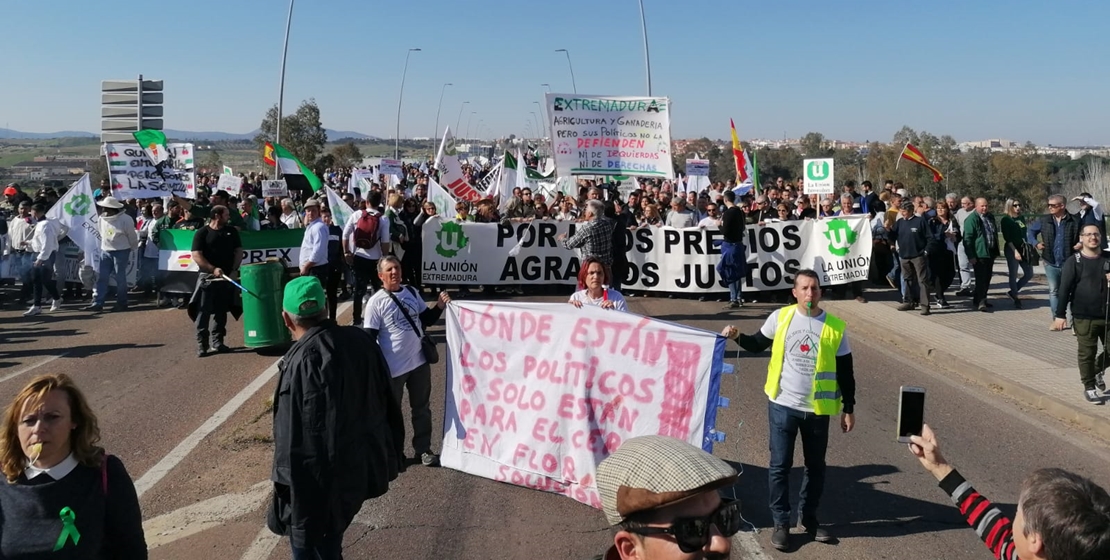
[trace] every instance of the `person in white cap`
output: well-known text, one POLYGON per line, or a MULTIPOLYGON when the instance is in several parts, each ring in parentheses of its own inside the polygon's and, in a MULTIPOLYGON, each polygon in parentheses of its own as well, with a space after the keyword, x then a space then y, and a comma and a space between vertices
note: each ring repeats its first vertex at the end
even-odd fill
POLYGON ((131 254, 138 248, 139 238, 134 220, 126 213, 121 210, 125 207, 115 197, 108 196, 96 203, 102 210, 98 222, 98 230, 100 234, 102 255, 99 270, 96 297, 93 304, 83 309, 88 311, 101 312, 106 299, 110 276, 114 274, 117 286, 116 295, 116 303, 111 311, 125 311, 127 307, 127 272, 131 254))
POLYGON ((598 466, 597 487, 606 519, 614 528, 613 545, 594 560, 671 560, 701 558, 712 560, 728 559, 731 551, 730 537, 739 531, 742 520, 739 500, 724 500, 717 491, 734 486, 738 478, 737 472, 725 461, 684 441, 659 435, 651 435, 628 439, 598 466))

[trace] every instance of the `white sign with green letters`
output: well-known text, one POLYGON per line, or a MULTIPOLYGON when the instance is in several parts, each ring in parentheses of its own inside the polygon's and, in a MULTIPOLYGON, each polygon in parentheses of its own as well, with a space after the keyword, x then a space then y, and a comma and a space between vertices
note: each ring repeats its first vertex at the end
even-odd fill
POLYGON ((835 194, 834 173, 834 161, 831 157, 826 159, 804 159, 804 193, 808 195, 813 194, 822 195, 835 194))

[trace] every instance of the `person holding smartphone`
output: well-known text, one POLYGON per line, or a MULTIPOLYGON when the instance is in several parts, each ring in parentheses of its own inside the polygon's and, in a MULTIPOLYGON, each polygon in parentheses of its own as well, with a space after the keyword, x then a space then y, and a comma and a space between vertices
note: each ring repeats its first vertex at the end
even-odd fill
POLYGON ((816 515, 824 485, 829 427, 831 416, 840 415, 840 427, 845 434, 854 428, 855 383, 853 361, 844 321, 820 309, 821 289, 817 273, 810 269, 797 271, 792 292, 797 302, 770 315, 760 330, 753 335, 743 335, 733 325, 725 326, 722 335, 737 342, 743 349, 757 353, 771 347, 771 358, 764 390, 769 400, 768 409, 771 454, 769 469, 770 505, 774 523, 771 544, 781 551, 789 547, 790 498, 789 475, 793 462, 795 439, 801 434, 805 469, 799 503, 801 528, 814 540, 827 543, 835 540, 819 523, 816 515))

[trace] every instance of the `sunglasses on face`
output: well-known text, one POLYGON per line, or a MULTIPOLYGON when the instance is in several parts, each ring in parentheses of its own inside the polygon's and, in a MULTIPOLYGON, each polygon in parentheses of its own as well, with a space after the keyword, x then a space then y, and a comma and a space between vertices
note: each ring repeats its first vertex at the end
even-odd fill
POLYGON ((688 554, 701 550, 709 543, 712 525, 716 525, 721 534, 727 538, 732 536, 738 532, 741 525, 740 504, 738 500, 724 502, 716 511, 706 517, 678 518, 668 527, 638 527, 626 529, 630 532, 644 536, 664 534, 672 535, 681 551, 688 554))

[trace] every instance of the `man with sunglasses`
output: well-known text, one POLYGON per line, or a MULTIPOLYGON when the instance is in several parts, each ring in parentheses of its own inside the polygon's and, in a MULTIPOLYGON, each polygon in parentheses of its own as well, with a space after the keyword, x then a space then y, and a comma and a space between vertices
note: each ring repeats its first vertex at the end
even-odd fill
POLYGON ((606 519, 614 527, 613 545, 594 560, 672 560, 701 558, 713 560, 728 559, 731 551, 730 539, 739 529, 742 521, 739 500, 722 500, 718 491, 735 485, 738 474, 728 463, 699 448, 678 439, 656 435, 628 439, 598 466, 597 485, 606 519))
MULTIPOLYGON (((1029 222, 1027 229, 1027 242, 1035 245, 1041 256, 1049 289, 1049 302, 1050 312, 1055 317, 1063 265, 1080 247, 1079 231, 1080 227, 1079 221, 1066 211, 1066 201, 1063 196, 1056 194, 1047 198, 1048 214, 1029 222), (1036 238, 1040 235, 1040 241, 1036 238)), ((1062 330, 1054 323, 1050 330, 1062 330)))

